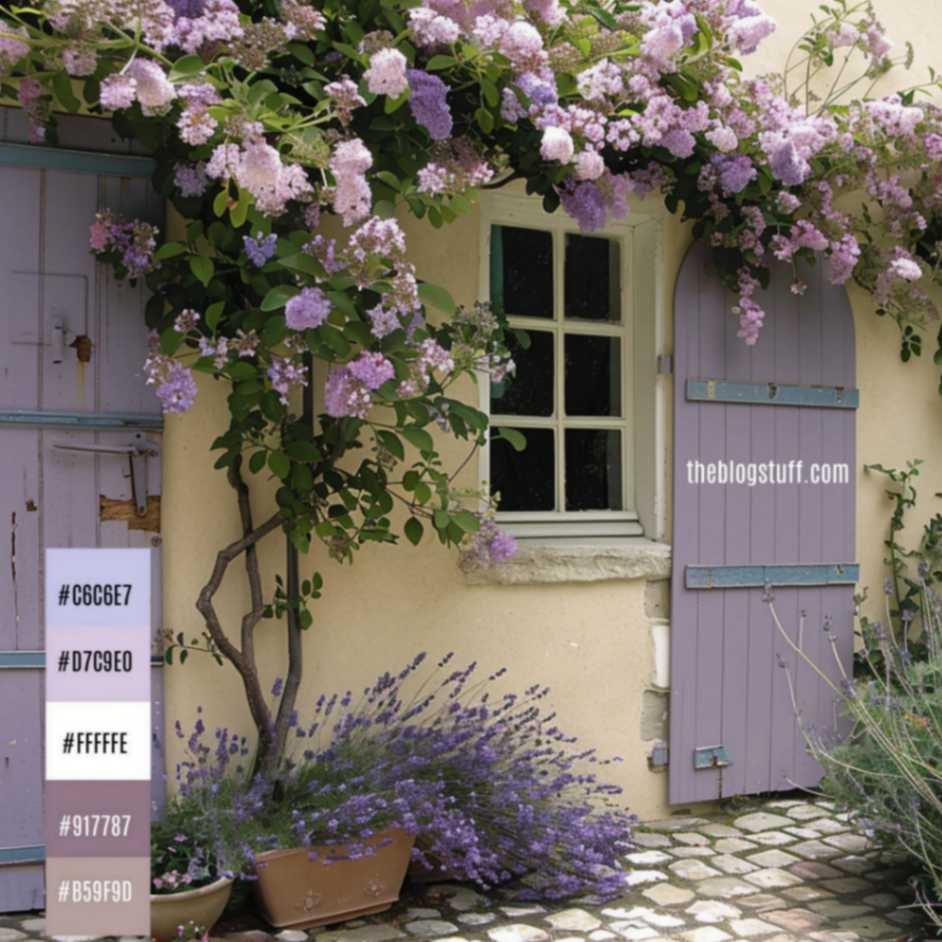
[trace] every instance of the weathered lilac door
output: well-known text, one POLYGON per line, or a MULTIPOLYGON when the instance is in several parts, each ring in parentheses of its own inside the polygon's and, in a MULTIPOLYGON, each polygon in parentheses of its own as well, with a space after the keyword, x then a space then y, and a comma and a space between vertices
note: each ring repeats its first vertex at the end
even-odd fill
MULTIPOLYGON (((88 227, 96 210, 105 207, 159 221, 163 211, 149 184, 150 161, 126 154, 104 121, 65 119, 62 130, 63 149, 32 147, 22 143, 22 115, 0 108, 0 357, 0 520, 6 534, 0 541, 0 913, 43 906, 43 690, 44 686, 43 563, 45 547, 159 547, 161 415, 142 379, 140 364, 146 345, 142 288, 116 284, 88 253, 88 227)), ((155 550, 155 606, 160 602, 159 550, 155 550)), ((159 669, 154 669, 154 694, 158 710, 162 687, 159 669)), ((162 782, 158 774, 154 798, 160 798, 162 782)))
POLYGON ((708 248, 695 244, 682 266, 675 293, 674 483, 669 798, 674 803, 815 785, 822 770, 807 752, 799 723, 821 735, 834 731, 837 714, 833 697, 777 632, 764 597, 763 585, 772 583, 777 614, 794 641, 804 614, 803 646, 834 677, 838 668, 822 626, 827 620, 846 668, 851 658, 855 538, 855 410, 853 322, 845 290, 830 285, 819 266, 799 272, 808 287, 800 298, 791 292, 792 269, 782 266, 758 301, 768 313, 758 344, 750 348, 736 337, 735 297, 725 290, 711 268, 708 248), (779 483, 760 483, 760 464, 772 461, 779 483), (724 464, 734 483, 718 484, 724 464))

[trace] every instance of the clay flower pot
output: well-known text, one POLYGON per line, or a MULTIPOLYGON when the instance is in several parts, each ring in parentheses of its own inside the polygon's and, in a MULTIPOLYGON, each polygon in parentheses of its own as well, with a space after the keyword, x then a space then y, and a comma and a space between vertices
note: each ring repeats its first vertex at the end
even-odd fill
POLYGON ((414 836, 396 828, 380 832, 365 843, 377 848, 374 854, 356 859, 327 861, 328 857, 343 857, 347 848, 338 845, 268 851, 258 855, 254 889, 259 906, 267 922, 275 928, 307 928, 387 910, 397 899, 410 862, 414 836), (310 859, 310 851, 317 851, 317 858, 310 859))
POLYGON ((163 895, 151 895, 150 900, 151 926, 151 937, 158 942, 174 942, 177 938, 177 927, 192 922, 208 931, 219 919, 231 895, 233 882, 231 878, 222 877, 210 884, 194 889, 163 895))

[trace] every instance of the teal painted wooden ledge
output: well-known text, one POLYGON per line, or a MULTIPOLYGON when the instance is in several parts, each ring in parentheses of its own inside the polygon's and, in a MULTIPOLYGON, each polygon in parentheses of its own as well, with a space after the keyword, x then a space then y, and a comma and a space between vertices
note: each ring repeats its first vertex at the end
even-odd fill
POLYGON ((837 564, 814 564, 739 566, 717 566, 687 565, 685 573, 685 584, 687 589, 705 590, 735 588, 761 588, 767 585, 776 586, 854 585, 859 577, 859 564, 842 563, 837 564))
POLYGON ((127 177, 150 177, 154 172, 157 163, 151 158, 142 156, 115 154, 32 145, 0 143, 0 166, 14 166, 41 169, 116 175, 127 177))
POLYGON ((734 382, 718 379, 688 379, 686 385, 686 400, 693 401, 761 405, 836 408, 841 409, 857 409, 859 405, 859 389, 836 386, 808 386, 768 383, 734 382))

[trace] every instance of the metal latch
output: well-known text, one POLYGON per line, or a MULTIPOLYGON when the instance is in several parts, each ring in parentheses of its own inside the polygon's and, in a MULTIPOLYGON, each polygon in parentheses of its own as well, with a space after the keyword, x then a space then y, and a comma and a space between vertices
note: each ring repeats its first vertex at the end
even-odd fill
POLYGON ((159 456, 155 442, 135 442, 124 446, 95 444, 54 443, 53 447, 58 450, 79 453, 119 455, 127 457, 129 461, 132 496, 137 514, 143 517, 147 512, 148 495, 147 482, 147 458, 159 456))
POLYGON ((701 770, 715 768, 721 768, 729 766, 731 762, 727 749, 724 745, 715 745, 717 746, 699 747, 694 750, 693 762, 695 770, 701 770))

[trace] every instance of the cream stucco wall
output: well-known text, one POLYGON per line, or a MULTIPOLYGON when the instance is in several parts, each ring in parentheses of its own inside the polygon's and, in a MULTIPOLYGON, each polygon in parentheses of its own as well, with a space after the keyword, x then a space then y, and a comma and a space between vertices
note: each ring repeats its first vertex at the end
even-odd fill
MULTIPOLYGON (((663 649, 658 677, 651 626, 665 639, 663 588, 640 579, 512 585, 472 585, 457 569, 455 555, 428 540, 419 547, 366 547, 352 566, 341 567, 317 553, 304 564, 322 571, 327 586, 305 641, 306 669, 300 709, 320 692, 362 687, 382 671, 395 669, 423 649, 435 657, 453 649, 461 660, 478 659, 485 670, 507 666, 517 689, 536 682, 550 685, 561 726, 604 753, 623 757, 610 776, 625 788, 627 804, 645 819, 667 814, 665 776, 647 769, 651 742, 642 738, 642 707, 646 706, 646 735, 652 735, 651 688, 664 680, 663 649)), ((194 601, 221 543, 238 535, 230 491, 221 473, 213 471, 208 444, 226 420, 221 387, 206 381, 193 412, 168 419, 165 437, 163 519, 165 564, 164 605, 166 628, 192 635, 201 631, 194 601)), ((857 337, 858 384, 862 391, 858 420, 858 462, 902 463, 908 457, 926 458, 924 516, 928 514, 929 492, 942 489, 942 400, 936 392, 937 372, 929 360, 904 366, 898 361, 895 325, 874 316, 866 296, 852 290, 857 337)), ((477 213, 437 232, 413 220, 406 223, 410 249, 420 276, 447 285, 461 304, 475 300, 480 260, 477 213)), ((202 704, 210 724, 219 722, 248 732, 251 727, 234 670, 194 657, 185 666, 166 670, 166 719, 189 723, 202 704)), ((894 36, 914 39, 921 63, 929 63, 942 40, 942 9, 927 0, 877 0, 878 11, 894 36)), ((862 582, 877 588, 882 583, 881 548, 887 509, 881 484, 861 475, 858 479, 858 557, 863 567, 862 582)), ((757 65, 774 69, 816 5, 810 0, 766 0, 781 29, 757 65)), ((689 233, 674 219, 663 220, 661 294, 668 300, 689 233)), ((271 679, 282 671, 283 632, 280 623, 263 622, 258 631, 263 668, 271 679)), ((219 598, 225 623, 236 627, 245 600, 237 566, 219 598)), ((268 578, 283 565, 283 546, 275 538, 261 553, 268 578)), ((176 738, 167 740, 170 771, 179 754, 176 738)), ((664 350, 670 349, 669 324, 665 324, 664 350)), ((450 447, 445 458, 458 458, 461 450, 450 447)), ((475 468, 467 468, 466 482, 474 482, 475 468)))

